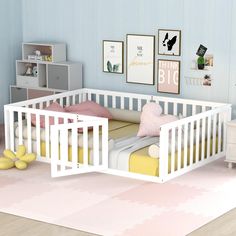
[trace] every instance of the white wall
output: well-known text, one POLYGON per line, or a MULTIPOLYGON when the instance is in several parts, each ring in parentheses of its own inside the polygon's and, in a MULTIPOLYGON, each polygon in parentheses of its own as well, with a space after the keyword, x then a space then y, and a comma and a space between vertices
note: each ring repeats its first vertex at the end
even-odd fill
MULTIPOLYGON (((236 16, 231 13, 236 11, 236 5, 235 0, 128 0, 120 0, 116 1, 108 0, 42 0, 38 1, 34 0, 23 0, 22 12, 23 18, 23 41, 29 41, 42 40, 61 41, 66 42, 68 46, 68 59, 81 61, 84 65, 84 83, 87 87, 156 94, 156 86, 145 85, 129 84, 126 83, 125 75, 113 75, 102 72, 102 40, 107 39, 124 40, 127 33, 153 34, 157 35, 158 28, 163 28, 178 29, 182 30, 181 83, 181 94, 175 96, 189 98, 236 103, 235 87, 236 81, 236 70, 234 66, 236 59, 235 53, 236 49, 236 16), (214 54, 214 59, 213 86, 209 88, 187 85, 184 76, 188 73, 190 61, 195 57, 195 53, 200 42, 208 47, 208 52, 214 54)), ((13 65, 14 61, 10 60, 9 64, 13 65)), ((16 16, 20 14, 17 9, 16 16)), ((18 22, 17 17, 15 17, 16 24, 18 22)), ((17 53, 20 48, 13 51, 17 53)), ((156 59, 161 58, 157 54, 156 59)), ((11 66, 11 72, 15 68, 11 66)))
POLYGON ((0 37, 0 72, 0 123, 4 122, 3 121, 3 105, 9 103, 9 85, 15 83, 15 60, 20 57, 21 46, 22 38, 22 20, 21 9, 22 5, 21 0, 1 0, 0 5, 0 32, 1 30, 0 37))

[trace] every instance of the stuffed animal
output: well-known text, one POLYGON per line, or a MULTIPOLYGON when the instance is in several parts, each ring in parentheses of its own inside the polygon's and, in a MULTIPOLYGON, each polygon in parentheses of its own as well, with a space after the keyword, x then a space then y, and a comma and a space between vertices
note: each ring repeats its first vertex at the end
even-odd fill
POLYGON ((12 151, 8 149, 4 150, 3 155, 5 156, 1 157, 0 158, 0 170, 5 170, 13 168, 14 166, 18 169, 23 170, 27 168, 29 163, 30 163, 35 160, 36 160, 36 154, 32 153, 26 153, 26 147, 23 145, 19 145, 17 149, 17 152, 15 153, 12 151))

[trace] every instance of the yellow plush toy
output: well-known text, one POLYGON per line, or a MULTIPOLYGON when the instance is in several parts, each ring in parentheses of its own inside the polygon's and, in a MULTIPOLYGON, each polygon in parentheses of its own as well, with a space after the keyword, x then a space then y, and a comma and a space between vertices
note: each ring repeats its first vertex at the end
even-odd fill
POLYGON ((17 149, 17 152, 15 153, 12 151, 8 149, 4 150, 3 155, 5 156, 1 157, 0 158, 0 170, 6 170, 14 167, 14 166, 18 169, 22 170, 27 168, 28 164, 36 159, 36 155, 34 153, 30 153, 26 154, 26 149, 24 145, 19 145, 17 149))

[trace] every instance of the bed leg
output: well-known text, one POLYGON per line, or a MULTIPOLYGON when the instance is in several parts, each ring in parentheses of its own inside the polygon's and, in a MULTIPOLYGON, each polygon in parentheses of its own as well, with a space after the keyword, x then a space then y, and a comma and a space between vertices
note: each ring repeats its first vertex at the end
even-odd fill
POLYGON ((233 168, 233 163, 231 162, 228 163, 228 168, 231 169, 233 168))

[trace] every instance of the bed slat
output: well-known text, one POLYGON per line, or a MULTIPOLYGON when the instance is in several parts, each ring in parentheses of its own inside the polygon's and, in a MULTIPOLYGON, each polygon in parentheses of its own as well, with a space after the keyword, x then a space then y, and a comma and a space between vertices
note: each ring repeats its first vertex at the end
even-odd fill
POLYGON ((181 164, 182 154, 181 156, 182 150, 182 125, 180 126, 178 126, 178 163, 177 170, 180 170, 181 168, 181 164))
POLYGON ((174 128, 172 128, 171 133, 172 133, 171 138, 171 172, 172 174, 175 170, 175 145, 176 141, 175 138, 176 140, 176 134, 175 136, 176 129, 174 128))
POLYGON ((99 164, 99 126, 97 125, 96 124, 93 128, 93 164, 94 166, 98 166, 99 164))
POLYGON ((32 151, 32 141, 31 126, 31 113, 27 113, 27 137, 28 147, 27 152, 31 153, 32 151))
POLYGON ((37 155, 40 156, 41 156, 41 139, 40 124, 40 116, 37 112, 36 117, 36 141, 37 155))
POLYGON ((18 129, 19 135, 18 133, 19 137, 19 145, 22 145, 23 143, 23 127, 22 116, 22 112, 18 112, 18 129))
POLYGON ((184 169, 187 165, 187 156, 188 152, 187 154, 188 148, 188 123, 186 124, 184 124, 184 169))
POLYGON ((193 160, 194 146, 194 124, 193 120, 190 124, 190 160, 189 162, 191 166, 193 164, 193 160))
POLYGON ((77 169, 78 159, 78 143, 77 128, 72 128, 72 134, 71 132, 72 138, 72 163, 73 169, 77 169))
POLYGON ((222 152, 221 151, 221 147, 222 139, 221 135, 222 137, 222 119, 221 114, 219 114, 218 119, 219 119, 218 122, 218 153, 222 152))
POLYGON ((196 123, 196 153, 195 162, 197 163, 198 162, 200 157, 199 156, 199 143, 200 129, 200 120, 198 119, 196 123))
POLYGON ((86 166, 88 165, 88 127, 83 127, 83 165, 86 166))
POLYGON ((205 116, 202 120, 202 137, 201 144, 202 142, 201 155, 201 160, 204 160, 205 156, 205 138, 206 124, 206 120, 205 116))
POLYGON ((217 114, 214 114, 213 119, 213 136, 212 143, 213 141, 212 148, 212 155, 215 155, 216 153, 216 136, 217 122, 217 114))
POLYGON ((61 130, 60 131, 60 153, 61 167, 61 171, 64 171, 66 168, 66 162, 68 162, 68 131, 67 129, 63 129, 61 130))
POLYGON ((211 116, 208 116, 207 127, 207 158, 209 158, 211 154, 210 153, 211 149, 210 151, 211 143, 211 116))

